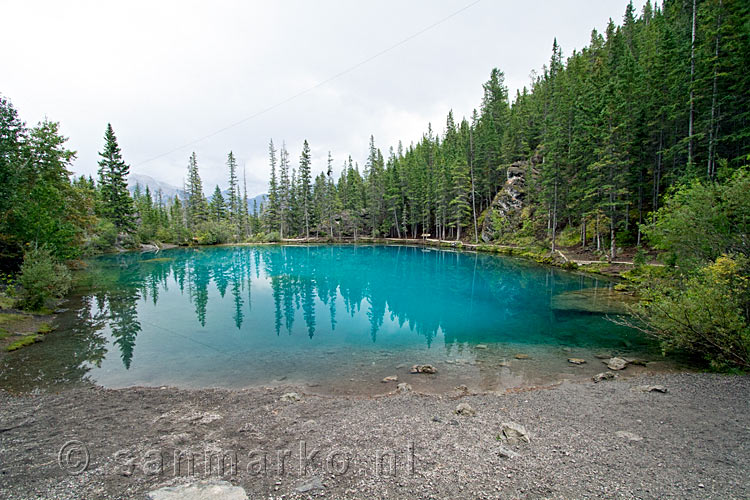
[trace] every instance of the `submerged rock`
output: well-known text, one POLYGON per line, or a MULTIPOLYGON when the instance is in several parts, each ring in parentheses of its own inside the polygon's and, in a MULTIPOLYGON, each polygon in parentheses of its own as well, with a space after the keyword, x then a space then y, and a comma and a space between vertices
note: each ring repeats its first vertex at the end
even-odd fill
POLYGON ((287 402, 296 402, 301 400, 301 398, 299 394, 295 392, 284 393, 280 398, 280 401, 287 402))
POLYGON ((579 290, 571 290, 560 293, 552 297, 551 304, 552 309, 562 311, 571 311, 586 312, 596 314, 628 314, 628 305, 637 302, 638 299, 633 296, 623 294, 608 288, 586 288, 579 290))
POLYGON ((468 416, 476 416, 476 411, 467 403, 461 403, 456 407, 455 412, 457 415, 468 416))
POLYGON ((173 486, 160 488, 147 493, 148 500, 207 500, 211 499, 234 500, 248 500, 248 497, 244 489, 238 486, 234 486, 230 483, 226 481, 212 480, 205 480, 183 485, 173 486))
POLYGON ((497 436, 498 440, 511 444, 517 444, 522 442, 529 443, 530 439, 528 433, 523 425, 512 422, 507 422, 502 424, 500 434, 497 436))
POLYGON ((486 349, 489 347, 485 344, 479 344, 474 347, 477 349, 486 349))
POLYGON ((406 383, 399 383, 397 386, 396 391, 399 393, 407 393, 412 391, 412 387, 410 384, 406 383))
POLYGON ((581 365, 586 363, 586 360, 581 358, 568 358, 568 362, 575 365, 581 365))
POLYGON ((613 357, 608 360, 602 360, 607 366, 610 370, 614 370, 617 371, 625 369, 629 363, 625 359, 617 357, 613 357))
POLYGON ((381 383, 397 382, 398 380, 398 376, 394 375, 390 376, 388 376, 382 379, 381 383))
POLYGON ((530 356, 527 354, 523 353, 519 353, 515 355, 515 358, 521 360, 525 360, 530 359, 530 356))
POLYGON ((434 366, 427 364, 423 365, 413 365, 409 373, 416 374, 436 374, 437 370, 434 366))
POLYGON ((597 374, 592 377, 593 381, 596 383, 606 380, 614 379, 617 378, 617 374, 610 372, 604 372, 597 374))

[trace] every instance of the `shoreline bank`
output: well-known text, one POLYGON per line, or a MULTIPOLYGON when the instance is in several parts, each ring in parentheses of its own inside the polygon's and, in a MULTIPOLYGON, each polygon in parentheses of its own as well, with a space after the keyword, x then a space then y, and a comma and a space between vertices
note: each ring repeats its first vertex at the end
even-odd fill
POLYGON ((745 476, 750 464, 750 404, 744 396, 750 392, 750 377, 694 373, 639 375, 605 382, 569 382, 548 388, 507 393, 473 395, 455 391, 440 395, 426 395, 415 392, 378 397, 316 396, 296 387, 245 390, 145 388, 111 390, 94 387, 67 390, 56 394, 14 395, 0 390, 0 488, 8 498, 145 498, 146 493, 158 487, 191 483, 203 479, 224 480, 244 488, 249 497, 406 498, 746 498, 750 492, 745 476), (198 461, 194 474, 174 473, 174 450, 203 458, 206 453, 236 455, 238 467, 232 472, 207 474, 198 461), (90 458, 87 468, 73 475, 59 464, 60 448, 72 441, 82 443, 90 458), (524 426, 530 441, 513 443, 500 439, 505 422, 524 426), (383 456, 393 457, 395 468, 375 473, 374 465, 383 456), (289 451, 287 467, 280 473, 276 462, 278 450, 289 451), (330 454, 347 463, 346 471, 329 467, 330 454), (644 392, 644 387, 660 385, 669 392, 644 392), (258 473, 259 456, 266 456, 266 471, 258 473), (304 473, 299 471, 301 445, 305 450, 304 473), (283 395, 298 390, 299 401, 283 395))

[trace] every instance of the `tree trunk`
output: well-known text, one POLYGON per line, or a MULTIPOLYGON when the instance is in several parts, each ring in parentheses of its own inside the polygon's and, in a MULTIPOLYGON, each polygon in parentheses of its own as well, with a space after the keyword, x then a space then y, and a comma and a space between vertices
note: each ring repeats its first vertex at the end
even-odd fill
POLYGON ((688 167, 690 168, 693 163, 693 144, 694 122, 694 90, 695 58, 696 21, 697 17, 697 0, 693 0, 692 15, 691 57, 690 82, 690 95, 689 99, 690 103, 689 116, 688 145, 688 167))
POLYGON ((715 151, 715 136, 718 132, 718 128, 715 124, 716 117, 717 99, 718 90, 717 83, 717 70, 719 54, 722 0, 719 0, 718 8, 720 10, 717 16, 717 31, 715 43, 714 59, 714 67, 712 91, 712 96, 711 115, 709 127, 709 145, 707 167, 707 175, 708 179, 713 179, 716 172, 714 159, 715 151))
POLYGON ((474 175, 473 162, 474 153, 473 144, 473 133, 470 127, 470 156, 469 160, 471 181, 472 208, 475 239, 475 244, 478 243, 478 235, 477 216, 476 212, 475 191, 474 175))

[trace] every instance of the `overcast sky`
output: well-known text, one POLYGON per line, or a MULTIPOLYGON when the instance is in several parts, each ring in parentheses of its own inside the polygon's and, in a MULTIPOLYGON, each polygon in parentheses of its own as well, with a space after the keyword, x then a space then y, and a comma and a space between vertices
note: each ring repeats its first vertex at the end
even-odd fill
POLYGON ((195 150, 207 194, 218 184, 226 186, 225 156, 231 149, 246 168, 249 195, 266 192, 268 175, 267 146, 269 139, 286 143, 295 166, 304 138, 312 147, 314 173, 324 170, 326 153, 331 149, 337 172, 348 155, 364 164, 370 133, 384 154, 401 139, 405 145, 420 138, 430 122, 440 132, 450 108, 459 120, 480 104, 482 85, 494 66, 504 71, 511 93, 529 83, 531 73, 549 60, 553 40, 556 36, 566 56, 587 44, 593 27, 602 31, 610 17, 620 24, 627 2, 623 0, 481 1, 467 8, 474 0, 375 1, 190 2, 186 1, 65 1, 1 0, 3 61, 0 65, 0 92, 11 100, 29 126, 45 118, 59 122, 71 148, 79 152, 73 168, 76 173, 95 174, 106 123, 111 121, 131 171, 179 186, 184 178, 189 153, 195 150), (405 42, 361 65, 355 66, 408 38, 405 42), (320 86, 314 86, 352 68, 349 72, 320 86), (422 30, 465 8, 460 12, 426 31, 422 30), (177 148, 211 134, 209 138, 183 148, 177 148), (283 104, 259 115, 254 115, 286 100, 283 104))

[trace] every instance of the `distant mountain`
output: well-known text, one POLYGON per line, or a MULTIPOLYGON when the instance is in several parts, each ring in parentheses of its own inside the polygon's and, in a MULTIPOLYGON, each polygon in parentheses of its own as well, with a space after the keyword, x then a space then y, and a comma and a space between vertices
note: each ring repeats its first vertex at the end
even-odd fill
POLYGON ((185 199, 185 192, 181 189, 165 182, 159 181, 147 175, 131 173, 128 178, 128 188, 132 195, 137 184, 140 185, 142 192, 147 185, 153 196, 155 197, 158 190, 161 189, 164 200, 175 198, 173 197, 177 196, 181 199, 185 199))
MULTIPOLYGON (((147 175, 139 174, 130 174, 128 180, 128 188, 131 194, 134 192, 136 185, 140 185, 141 190, 144 191, 147 185, 154 198, 159 189, 161 189, 164 200, 169 200, 177 196, 183 201, 186 197, 186 193, 181 189, 165 182, 159 181, 147 175)), ((260 205, 266 203, 268 198, 268 194, 261 194, 248 199, 248 208, 251 214, 256 200, 260 210, 260 205)), ((227 201, 229 197, 229 190, 225 190, 221 193, 227 201)), ((210 202, 213 191, 206 196, 210 202)))

